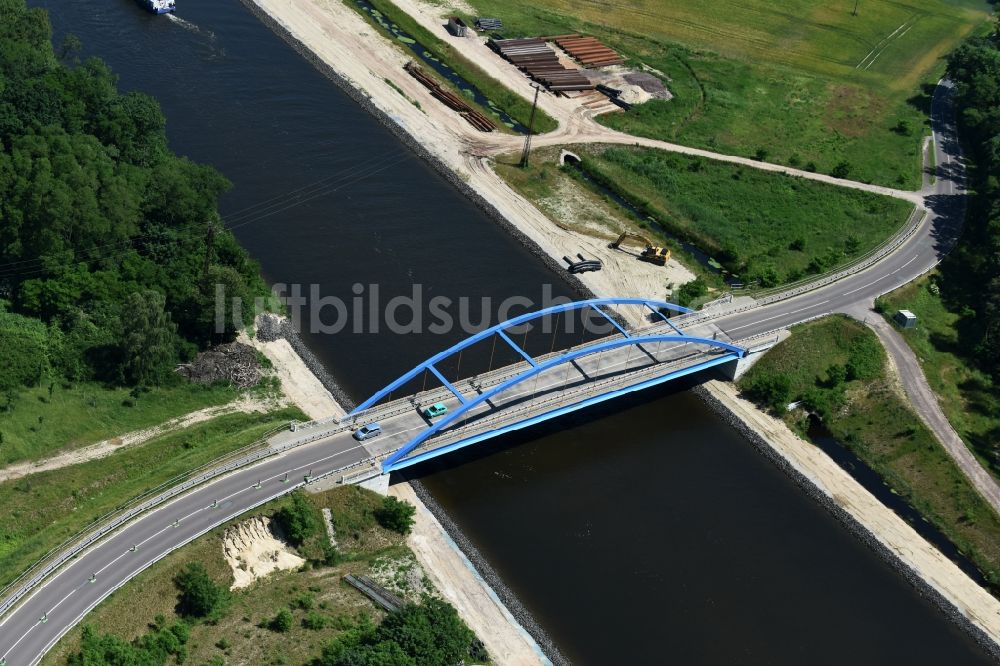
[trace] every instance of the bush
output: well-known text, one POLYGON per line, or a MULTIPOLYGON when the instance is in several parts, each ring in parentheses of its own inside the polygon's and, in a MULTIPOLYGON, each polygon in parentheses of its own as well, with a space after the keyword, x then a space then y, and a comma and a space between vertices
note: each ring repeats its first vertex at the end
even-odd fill
POLYGON ((335 566, 344 560, 343 555, 332 545, 328 541, 324 541, 322 547, 322 554, 320 558, 313 562, 328 566, 335 566))
POLYGON ((414 521, 415 507, 405 501, 401 501, 393 497, 385 497, 381 506, 375 511, 375 517, 379 524, 387 529, 406 535, 411 531, 414 521))
POLYGON ((314 604, 314 597, 310 594, 302 594, 291 603, 292 608, 304 610, 309 610, 313 608, 314 604))
MULTIPOLYGON (((324 649, 314 666, 436 666, 456 664, 472 657, 473 649, 480 657, 485 652, 480 644, 476 644, 474 635, 461 620, 453 607, 441 600, 427 597, 420 605, 410 604, 387 616, 377 628, 365 623, 341 636, 324 649)), ((479 663, 487 660, 476 657, 479 663)))
POLYGON ((675 297, 678 305, 688 306, 697 299, 707 294, 708 288, 706 282, 699 277, 694 280, 684 284, 678 290, 675 297))
POLYGON ((79 652, 69 656, 65 662, 70 666, 115 666, 135 664, 145 666, 164 666, 171 656, 174 663, 183 663, 187 655, 186 644, 189 638, 189 632, 185 623, 177 623, 169 627, 157 627, 145 635, 129 642, 112 635, 99 635, 92 626, 84 626, 79 652))
POLYGON ((757 403, 765 405, 775 412, 783 412, 791 400, 791 382, 788 376, 783 374, 759 374, 745 390, 748 397, 757 403))
POLYGON ((851 342, 849 350, 849 358, 846 365, 846 374, 848 379, 852 380, 869 381, 877 378, 882 375, 885 363, 885 353, 877 338, 873 336, 860 336, 851 342))
POLYGON ((288 539, 295 545, 300 545, 306 540, 316 534, 319 529, 321 522, 316 509, 304 494, 299 491, 292 495, 290 504, 283 507, 274 515, 274 519, 278 524, 288 539))
POLYGON ((293 617, 291 612, 287 609, 282 609, 277 614, 269 623, 268 626, 271 630, 280 633, 285 633, 291 630, 293 623, 293 617))
POLYGON ((229 591, 223 585, 218 585, 211 579, 203 566, 198 563, 189 563, 185 569, 175 577, 174 582, 180 592, 177 608, 178 614, 185 617, 198 618, 213 620, 217 619, 223 615, 231 599, 229 591))
POLYGON ((0 357, 0 389, 14 390, 26 386, 33 386, 38 384, 48 367, 48 331, 44 324, 37 320, 10 313, 0 312, 0 349, 4 350, 0 357))
POLYGON ((310 630, 321 630, 325 628, 327 624, 327 618, 315 611, 310 611, 302 621, 303 627, 310 630))
POLYGON ((840 161, 831 171, 831 176, 842 179, 847 178, 851 171, 851 165, 845 161, 840 161))
POLYGON ((834 364, 829 366, 826 370, 827 384, 832 387, 836 387, 842 385, 847 380, 848 374, 846 367, 838 364, 834 364))

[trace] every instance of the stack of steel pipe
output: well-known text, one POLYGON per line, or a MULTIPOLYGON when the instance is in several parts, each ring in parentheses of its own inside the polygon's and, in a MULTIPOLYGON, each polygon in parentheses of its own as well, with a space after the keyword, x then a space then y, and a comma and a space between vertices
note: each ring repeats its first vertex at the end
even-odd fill
POLYGON ((577 35, 562 35, 551 38, 571 56, 586 67, 598 67, 623 64, 624 60, 620 55, 594 38, 577 35))
POLYGON ((566 68, 559 60, 557 53, 542 39, 536 38, 489 40, 489 46, 507 60, 524 71, 532 78, 553 91, 593 90, 594 86, 579 70, 566 68))
POLYGON ((418 66, 410 60, 403 68, 423 85, 428 88, 432 96, 440 101, 450 108, 460 113, 467 122, 477 129, 484 132, 492 132, 497 128, 496 124, 490 119, 481 113, 475 110, 459 96, 444 88, 435 80, 428 75, 418 66))

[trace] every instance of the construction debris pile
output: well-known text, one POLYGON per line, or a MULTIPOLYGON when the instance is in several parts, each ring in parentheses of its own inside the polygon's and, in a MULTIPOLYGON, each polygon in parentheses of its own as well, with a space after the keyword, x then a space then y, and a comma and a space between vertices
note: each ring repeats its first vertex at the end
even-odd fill
POLYGON ((435 80, 428 75, 414 62, 410 61, 403 67, 407 72, 430 90, 431 95, 452 109, 456 111, 474 127, 483 132, 491 132, 497 129, 497 125, 489 118, 474 109, 460 97, 445 89, 435 80))
POLYGON ((244 389, 257 385, 262 377, 262 371, 256 350, 245 344, 235 342, 217 346, 200 353, 191 363, 180 365, 177 369, 177 373, 192 382, 204 384, 227 383, 239 389, 244 389))
POLYGON ((524 38, 522 39, 490 39, 487 45, 503 57, 522 70, 531 78, 545 86, 553 92, 590 90, 594 89, 594 85, 580 70, 567 68, 560 61, 558 55, 542 38, 524 38))
POLYGON ((619 54, 592 37, 569 34, 550 38, 569 55, 585 67, 600 67, 623 64, 624 60, 619 54))

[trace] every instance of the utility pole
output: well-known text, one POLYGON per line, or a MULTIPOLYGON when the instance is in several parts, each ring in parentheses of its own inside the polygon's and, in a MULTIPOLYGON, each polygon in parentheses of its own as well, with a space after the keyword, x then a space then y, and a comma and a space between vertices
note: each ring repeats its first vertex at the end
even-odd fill
POLYGON ((211 259, 213 254, 216 229, 214 221, 210 219, 207 223, 206 238, 206 252, 204 257, 202 278, 204 287, 207 289, 209 278, 209 271, 211 259))
POLYGON ((528 166, 531 146, 531 139, 533 132, 533 125, 537 104, 538 95, 541 88, 538 84, 532 84, 535 90, 534 100, 529 118, 528 132, 525 138, 524 146, 522 154, 520 166, 525 169, 528 166))

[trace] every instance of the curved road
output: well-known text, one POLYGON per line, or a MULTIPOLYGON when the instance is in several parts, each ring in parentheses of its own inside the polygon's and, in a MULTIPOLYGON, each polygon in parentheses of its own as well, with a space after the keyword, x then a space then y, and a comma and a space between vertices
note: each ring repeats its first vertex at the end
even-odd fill
MULTIPOLYGON (((113 591, 159 559, 216 526, 299 485, 310 471, 315 476, 356 462, 361 455, 362 447, 344 434, 304 446, 218 478, 142 516, 67 565, 60 573, 50 578, 0 622, 0 666, 28 666, 37 662, 56 641, 113 591)), ((743 338, 788 326, 830 312, 845 311, 913 279, 935 265, 957 237, 964 211, 963 176, 948 83, 941 83, 935 93, 932 110, 935 141, 937 179, 934 185, 920 192, 927 213, 916 232, 894 252, 871 267, 839 281, 789 299, 737 313, 719 315, 714 321, 734 338, 743 338)))

